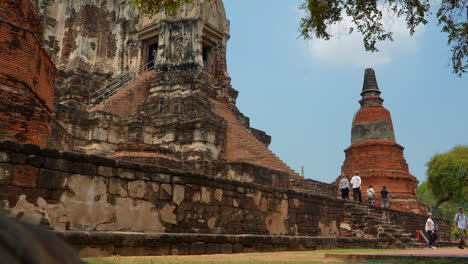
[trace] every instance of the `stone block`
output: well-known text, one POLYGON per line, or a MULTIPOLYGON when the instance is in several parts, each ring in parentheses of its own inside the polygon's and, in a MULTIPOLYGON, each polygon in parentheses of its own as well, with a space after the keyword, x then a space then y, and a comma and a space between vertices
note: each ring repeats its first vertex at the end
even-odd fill
POLYGON ((211 200, 211 193, 210 189, 205 187, 201 187, 201 202, 206 204, 210 204, 211 200))
POLYGON ((133 247, 117 247, 119 248, 115 248, 115 254, 119 256, 135 256, 135 248, 133 247))
POLYGON ((143 198, 145 194, 145 182, 141 180, 137 180, 139 181, 129 181, 128 184, 128 193, 130 197, 135 198, 143 198))
POLYGON ((10 160, 10 155, 8 153, 4 152, 0 152, 0 162, 9 162, 10 160))
POLYGON ((40 169, 39 174, 38 181, 38 185, 36 185, 40 188, 51 189, 61 189, 64 187, 65 177, 61 172, 54 171, 46 169, 40 169))
POLYGON ((118 195, 122 197, 127 197, 128 195, 128 188, 127 181, 124 180, 111 178, 109 182, 109 185, 108 189, 110 194, 118 195))
POLYGON ((190 245, 186 243, 177 243, 172 245, 171 252, 172 255, 188 255, 190 252, 190 245))
POLYGON ((44 164, 44 168, 52 170, 64 172, 68 172, 72 173, 76 171, 75 170, 73 162, 67 160, 61 159, 50 158, 46 158, 44 164))
POLYGON ((185 197, 185 186, 183 185, 176 185, 174 186, 173 195, 173 202, 178 205, 182 202, 184 201, 185 197))
POLYGON ((72 172, 84 175, 95 175, 96 173, 96 166, 90 163, 82 162, 73 162, 73 168, 72 172))
POLYGON ((216 189, 214 193, 214 197, 215 201, 220 202, 222 201, 223 195, 223 190, 219 189, 216 189))
POLYGON ((38 175, 38 169, 30 166, 24 165, 15 165, 13 174, 12 183, 13 185, 23 187, 36 187, 37 183, 38 175))
POLYGON ((89 159, 87 159, 87 155, 76 152, 69 152, 65 151, 63 152, 62 153, 62 157, 67 160, 72 161, 85 162, 89 159))
POLYGON ((174 211, 177 208, 173 205, 168 204, 170 203, 166 203, 160 211, 160 216, 162 221, 168 223, 173 224, 177 224, 177 220, 174 211))
POLYGON ((56 149, 49 148, 45 147, 44 147, 42 148, 41 149, 41 155, 45 157, 54 158, 58 159, 62 157, 61 153, 56 149))
POLYGON ((144 199, 150 201, 155 201, 159 200, 159 192, 160 188, 159 183, 151 182, 147 181, 149 182, 146 182, 145 190, 144 199))
POLYGON ((135 177, 135 172, 133 171, 128 170, 120 168, 118 168, 117 173, 117 174, 120 178, 133 180, 135 177))
POLYGON ((243 245, 239 243, 235 243, 232 248, 232 252, 235 253, 240 253, 244 252, 244 247, 243 245))
POLYGON ((233 207, 238 208, 240 207, 240 202, 241 204, 240 199, 238 199, 234 198, 233 201, 232 207, 233 205, 233 207))
POLYGON ((169 184, 161 184, 160 193, 160 197, 158 197, 162 200, 172 200, 172 186, 169 184))
POLYGON ((226 244, 221 244, 220 249, 220 253, 223 254, 232 254, 233 252, 233 245, 229 243, 224 243, 226 244))
POLYGON ((190 254, 193 255, 201 255, 206 253, 206 244, 203 242, 194 242, 190 244, 190 254))
POLYGON ((97 174, 101 176, 107 177, 111 177, 115 176, 114 172, 114 168, 113 167, 99 166, 97 168, 97 174))
POLYGON ((13 172, 13 166, 9 164, 0 163, 0 184, 10 184, 13 172))
POLYGON ((219 244, 209 243, 207 244, 206 245, 206 254, 216 254, 220 253, 220 246, 219 244))
POLYGON ((34 144, 26 143, 21 143, 20 148, 20 152, 24 153, 28 155, 36 155, 40 154, 41 150, 39 146, 34 144))
POLYGON ((12 153, 11 155, 10 162, 14 164, 25 164, 26 162, 26 155, 21 153, 12 153))
POLYGON ((167 174, 159 173, 154 176, 154 180, 162 183, 171 183, 171 176, 167 174))
POLYGON ((26 164, 35 167, 39 168, 43 166, 45 158, 39 155, 30 155, 26 157, 26 164))
POLYGON ((112 159, 97 155, 89 155, 89 161, 94 164, 97 165, 107 167, 116 167, 117 163, 118 162, 114 159, 112 159))
POLYGON ((145 247, 147 246, 140 247, 136 247, 135 250, 135 256, 161 256, 170 255, 171 253, 171 245, 167 243, 157 243, 157 247, 145 247))
POLYGON ((3 150, 9 150, 14 152, 18 152, 20 148, 20 144, 16 142, 8 140, 0 140, 0 149, 3 150))

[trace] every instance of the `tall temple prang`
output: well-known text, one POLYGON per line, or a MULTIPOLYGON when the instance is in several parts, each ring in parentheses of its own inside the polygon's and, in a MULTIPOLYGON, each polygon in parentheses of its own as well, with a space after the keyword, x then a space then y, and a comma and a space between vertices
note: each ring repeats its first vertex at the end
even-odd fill
POLYGON ((422 214, 426 212, 427 206, 418 201, 416 195, 417 179, 409 172, 409 168, 403 154, 404 148, 396 142, 392 120, 390 112, 383 105, 384 100, 380 96, 381 92, 379 89, 374 70, 369 68, 365 70, 363 89, 361 94, 362 98, 359 102, 361 107, 356 113, 352 122, 351 141, 351 146, 344 151, 346 157, 341 171, 349 178, 357 173, 362 179, 362 186, 363 198, 365 201, 368 197, 364 194, 369 185, 373 185, 374 190, 378 193, 376 201, 380 206, 380 191, 383 186, 387 186, 391 199, 391 208, 422 214))

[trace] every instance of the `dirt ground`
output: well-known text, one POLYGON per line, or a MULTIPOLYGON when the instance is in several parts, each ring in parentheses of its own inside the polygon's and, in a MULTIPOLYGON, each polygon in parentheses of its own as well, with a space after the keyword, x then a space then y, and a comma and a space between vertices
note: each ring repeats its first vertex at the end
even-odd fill
MULTIPOLYGON (((86 262, 90 264, 163 264, 199 264, 203 263, 212 264, 216 263, 229 264, 262 263, 287 264, 318 263, 339 264, 344 262, 340 260, 328 259, 325 258, 325 253, 346 253, 351 251, 349 250, 322 250, 320 251, 282 252, 272 253, 257 253, 235 254, 222 254, 210 255, 188 256, 171 256, 149 257, 115 257, 92 259, 85 259, 86 262)), ((351 252, 367 252, 370 250, 354 250, 351 252)))
MULTIPOLYGON (((189 256, 170 256, 148 257, 116 257, 89 259, 84 259, 87 264, 216 264, 265 264, 269 263, 276 264, 317 264, 321 263, 330 264, 341 264, 350 263, 355 264, 359 263, 372 264, 380 264, 384 263, 393 264, 443 264, 460 263, 460 259, 443 259, 431 258, 430 255, 465 256, 468 261, 468 250, 460 250, 453 248, 433 250, 386 250, 364 249, 351 249, 290 252, 264 253, 227 254, 189 256), (395 256, 396 258, 368 260, 343 260, 331 258, 326 258, 324 254, 332 254, 334 253, 377 255, 395 256), (419 255, 430 257, 424 259, 412 258, 419 255), (401 255, 406 256, 401 259, 401 255)), ((465 259, 461 259, 461 263, 467 263, 465 259)))

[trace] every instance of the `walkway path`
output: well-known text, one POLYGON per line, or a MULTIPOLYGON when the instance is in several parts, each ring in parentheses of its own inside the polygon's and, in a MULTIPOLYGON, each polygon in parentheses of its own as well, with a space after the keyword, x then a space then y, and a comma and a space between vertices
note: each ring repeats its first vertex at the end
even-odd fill
POLYGON ((431 249, 411 250, 407 250, 391 252, 372 252, 364 253, 331 253, 325 254, 325 258, 342 259, 389 259, 406 258, 429 259, 444 259, 463 260, 457 263, 468 263, 468 249, 463 250, 456 248, 443 248, 441 249, 431 249))

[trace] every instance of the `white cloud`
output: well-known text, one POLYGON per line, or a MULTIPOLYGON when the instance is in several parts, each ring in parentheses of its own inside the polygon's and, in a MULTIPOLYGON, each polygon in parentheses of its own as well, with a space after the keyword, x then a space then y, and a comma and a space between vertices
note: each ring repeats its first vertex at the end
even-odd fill
POLYGON ((386 11, 383 23, 384 27, 392 32, 394 41, 377 42, 377 48, 381 51, 377 52, 367 52, 364 48, 362 35, 355 30, 352 34, 348 34, 347 27, 352 26, 351 18, 346 16, 340 24, 332 25, 330 31, 333 37, 329 40, 313 39, 307 42, 306 47, 314 58, 324 63, 340 66, 365 67, 372 67, 390 63, 394 57, 412 54, 418 52, 418 40, 424 33, 425 28, 421 26, 416 29, 416 33, 412 36, 410 36, 406 23, 403 17, 398 17, 391 11, 386 11))

